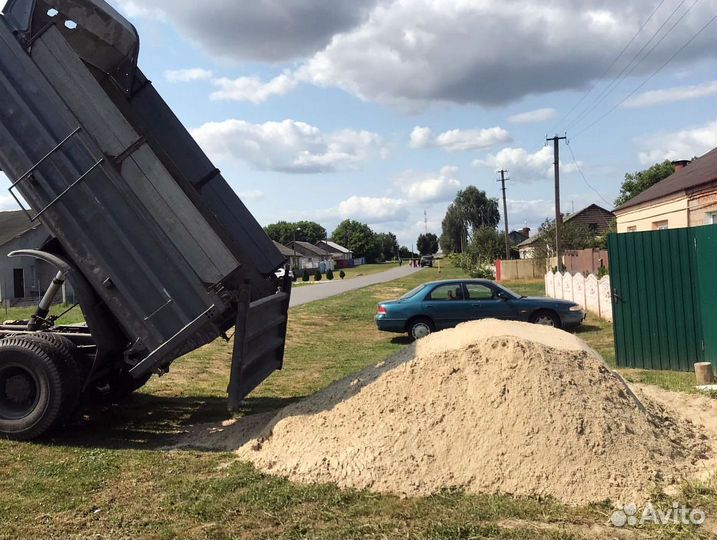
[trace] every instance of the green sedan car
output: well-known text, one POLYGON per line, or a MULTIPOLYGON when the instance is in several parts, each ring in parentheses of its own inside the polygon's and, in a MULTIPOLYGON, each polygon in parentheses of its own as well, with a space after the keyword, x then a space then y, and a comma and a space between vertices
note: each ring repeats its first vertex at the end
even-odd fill
POLYGON ((582 307, 571 301, 542 297, 524 297, 493 281, 478 279, 436 281, 422 284, 398 299, 379 303, 375 320, 379 330, 397 333, 407 333, 415 339, 419 339, 435 331, 453 327, 462 322, 488 318, 522 321, 562 328, 577 327, 585 319, 586 313, 582 307))

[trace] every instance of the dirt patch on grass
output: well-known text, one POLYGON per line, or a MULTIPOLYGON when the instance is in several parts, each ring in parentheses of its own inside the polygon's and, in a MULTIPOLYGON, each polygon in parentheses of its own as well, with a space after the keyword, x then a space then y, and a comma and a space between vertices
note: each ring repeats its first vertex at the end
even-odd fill
POLYGON ((508 321, 479 321, 429 336, 373 367, 338 382, 260 422, 261 429, 248 435, 243 422, 227 427, 221 438, 222 449, 236 448, 239 458, 250 460, 262 470, 303 483, 333 482, 341 486, 405 495, 427 495, 453 486, 474 493, 504 493, 523 496, 549 496, 571 505, 607 500, 645 501, 655 489, 681 482, 679 471, 690 470, 708 455, 710 439, 691 423, 649 396, 640 401, 592 349, 575 336, 559 330, 508 321))

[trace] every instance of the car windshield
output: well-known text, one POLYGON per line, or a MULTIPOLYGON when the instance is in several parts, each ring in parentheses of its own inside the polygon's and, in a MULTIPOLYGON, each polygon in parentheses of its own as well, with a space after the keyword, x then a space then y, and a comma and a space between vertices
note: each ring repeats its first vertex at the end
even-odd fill
POLYGON ((407 293, 400 297, 400 299, 407 299, 411 298, 421 291, 421 290, 425 288, 425 284, 421 284, 407 293))
POLYGON ((496 288, 505 292, 515 298, 525 298, 525 296, 517 293, 502 285, 500 285, 496 284, 496 288))

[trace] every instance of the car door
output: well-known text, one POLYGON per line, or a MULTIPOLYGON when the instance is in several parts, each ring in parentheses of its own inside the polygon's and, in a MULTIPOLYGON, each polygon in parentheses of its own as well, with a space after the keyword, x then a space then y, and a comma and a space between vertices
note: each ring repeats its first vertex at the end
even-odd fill
POLYGON ((450 328, 462 322, 470 320, 470 302, 465 301, 465 293, 462 283, 458 282, 453 282, 436 285, 425 297, 423 303, 424 312, 434 321, 437 330, 450 328))
POLYGON ((475 320, 487 318, 504 319, 514 319, 514 313, 510 304, 511 300, 505 300, 498 297, 497 290, 487 284, 471 282, 466 282, 465 286, 467 303, 470 307, 470 319, 475 320))

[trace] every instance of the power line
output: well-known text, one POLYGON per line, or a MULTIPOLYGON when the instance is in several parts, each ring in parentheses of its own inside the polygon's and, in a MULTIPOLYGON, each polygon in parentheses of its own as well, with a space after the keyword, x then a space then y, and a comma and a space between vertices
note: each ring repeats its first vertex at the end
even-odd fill
MULTIPOLYGON (((603 81, 604 79, 628 49, 663 4, 665 0, 661 0, 645 20, 636 32, 619 53, 613 60, 607 69, 602 73, 597 81, 593 83, 587 92, 571 107, 562 120, 564 123, 568 119, 571 113, 589 96, 599 83, 603 81)), ((551 131, 555 125, 548 130, 551 131)))
POLYGON ((609 206, 613 204, 606 200, 600 192, 590 184, 579 165, 578 161, 576 159, 569 140, 566 140, 566 144, 569 151, 573 160, 574 165, 582 178, 587 187, 597 194, 599 198, 609 206))
POLYGON ((574 139, 587 131, 601 121, 629 99, 650 81, 656 75, 665 67, 688 46, 713 22, 717 19, 717 14, 708 21, 689 39, 678 49, 660 66, 647 78, 620 101, 602 115, 577 133, 573 138, 574 139))
POLYGON ((628 77, 652 52, 672 31, 694 6, 700 0, 695 0, 675 22, 667 31, 645 54, 641 56, 644 51, 660 33, 667 24, 675 15, 687 0, 682 0, 672 12, 637 52, 633 58, 620 72, 578 116, 566 126, 566 130, 577 124, 592 112, 618 87, 620 83, 628 77))

